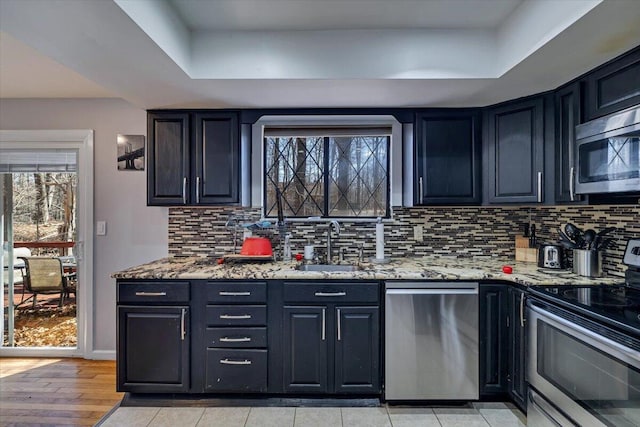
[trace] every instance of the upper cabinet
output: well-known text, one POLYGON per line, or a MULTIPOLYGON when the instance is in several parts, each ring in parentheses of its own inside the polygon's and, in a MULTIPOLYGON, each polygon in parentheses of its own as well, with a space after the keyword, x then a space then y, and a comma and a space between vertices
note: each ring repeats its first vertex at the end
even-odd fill
POLYGON ((234 112, 153 111, 148 113, 147 204, 156 206, 235 204, 239 203, 240 146, 238 130, 238 115, 234 112))
POLYGON ((480 172, 481 152, 480 120, 477 112, 459 111, 416 113, 416 136, 415 179, 414 188, 416 189, 414 201, 414 205, 445 204, 479 204, 481 200, 480 172))
POLYGON ((578 202, 582 201, 582 197, 575 194, 575 180, 576 176, 575 163, 575 128, 581 121, 581 92, 579 83, 575 83, 555 91, 554 97, 555 129, 555 145, 554 149, 555 171, 555 201, 563 203, 578 202))
POLYGON ((616 112, 640 103, 640 48, 635 50, 621 57, 613 62, 607 64, 589 74, 585 78, 585 121, 616 112))
POLYGON ((487 111, 487 123, 485 148, 487 156, 487 190, 489 203, 540 203, 544 201, 544 97, 539 96, 492 108, 487 111))

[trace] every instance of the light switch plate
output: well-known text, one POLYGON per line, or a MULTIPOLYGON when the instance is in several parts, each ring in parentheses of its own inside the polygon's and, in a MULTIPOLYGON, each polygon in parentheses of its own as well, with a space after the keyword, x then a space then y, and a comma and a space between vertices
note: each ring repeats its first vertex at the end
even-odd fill
POLYGON ((96 224, 96 235, 102 236, 106 235, 106 222, 104 221, 97 221, 96 224))

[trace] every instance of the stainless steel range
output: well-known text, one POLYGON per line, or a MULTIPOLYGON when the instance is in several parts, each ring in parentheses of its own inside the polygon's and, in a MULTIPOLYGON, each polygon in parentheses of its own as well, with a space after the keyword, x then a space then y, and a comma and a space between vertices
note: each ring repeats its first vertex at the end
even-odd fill
POLYGON ((528 402, 528 426, 640 426, 640 239, 631 239, 627 245, 624 261, 628 266, 625 282, 618 285, 532 287, 527 309, 529 349, 528 358, 528 380, 531 386, 528 402))

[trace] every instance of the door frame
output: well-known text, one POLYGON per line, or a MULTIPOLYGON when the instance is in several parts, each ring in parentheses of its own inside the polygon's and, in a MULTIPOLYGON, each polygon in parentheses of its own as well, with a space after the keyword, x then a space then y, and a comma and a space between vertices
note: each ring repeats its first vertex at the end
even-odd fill
POLYGON ((93 288, 94 284, 93 275, 93 234, 94 200, 93 196, 94 180, 94 131, 86 129, 80 130, 0 130, 0 149, 78 149, 77 192, 77 228, 78 236, 75 250, 78 261, 78 280, 80 284, 79 291, 76 297, 77 303, 77 348, 40 348, 0 347, 0 356, 59 357, 77 357, 92 358, 94 321, 93 316, 93 288))

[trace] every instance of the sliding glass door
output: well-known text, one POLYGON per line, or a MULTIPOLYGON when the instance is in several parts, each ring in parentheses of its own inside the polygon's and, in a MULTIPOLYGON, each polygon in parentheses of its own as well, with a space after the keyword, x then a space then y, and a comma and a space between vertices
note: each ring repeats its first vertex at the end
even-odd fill
POLYGON ((1 261, 3 273, 3 304, 2 347, 53 349, 74 349, 78 346, 77 295, 81 288, 77 275, 76 243, 79 239, 76 227, 78 179, 77 175, 78 151, 73 149, 37 149, 19 150, 3 150, 0 159, 0 181, 2 189, 0 197, 2 220, 0 235, 3 247, 1 261))

